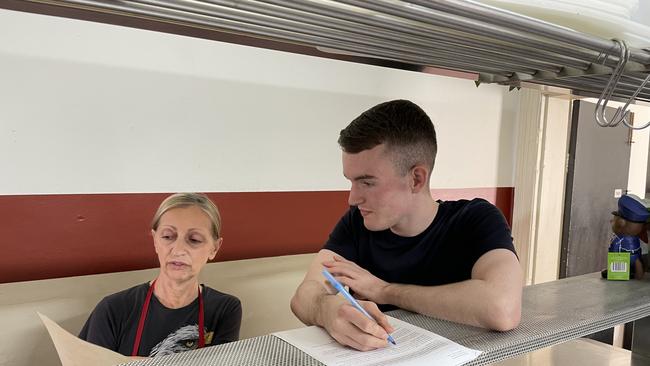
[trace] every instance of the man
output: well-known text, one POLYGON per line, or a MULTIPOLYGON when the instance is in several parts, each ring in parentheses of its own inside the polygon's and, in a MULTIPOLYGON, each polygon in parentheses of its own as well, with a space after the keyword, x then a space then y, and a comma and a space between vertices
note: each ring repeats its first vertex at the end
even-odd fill
POLYGON ((317 255, 291 301, 292 312, 305 324, 322 326, 340 343, 361 350, 369 350, 387 346, 387 333, 394 331, 377 305, 385 310, 396 307, 438 318, 503 331, 512 329, 519 324, 521 313, 522 273, 512 242, 508 225, 496 207, 481 199, 437 202, 431 197, 429 185, 437 149, 436 135, 432 122, 423 110, 408 100, 396 100, 377 105, 362 114, 341 131, 338 142, 342 148, 343 174, 351 183, 349 198, 350 209, 337 224, 324 247, 317 255), (327 285, 321 272, 324 266, 360 300, 361 304, 376 320, 369 319, 339 296, 327 285))

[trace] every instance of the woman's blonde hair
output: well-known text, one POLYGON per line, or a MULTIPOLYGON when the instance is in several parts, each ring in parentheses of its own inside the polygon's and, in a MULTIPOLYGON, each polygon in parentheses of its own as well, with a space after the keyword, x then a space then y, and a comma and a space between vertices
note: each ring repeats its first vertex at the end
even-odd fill
POLYGON ((182 208, 194 206, 200 208, 203 212, 207 214, 211 222, 211 234, 215 240, 220 238, 221 228, 221 217, 217 207, 206 195, 199 193, 176 193, 166 198, 160 205, 153 218, 151 226, 152 230, 156 231, 159 225, 162 215, 168 211, 175 208, 182 208))

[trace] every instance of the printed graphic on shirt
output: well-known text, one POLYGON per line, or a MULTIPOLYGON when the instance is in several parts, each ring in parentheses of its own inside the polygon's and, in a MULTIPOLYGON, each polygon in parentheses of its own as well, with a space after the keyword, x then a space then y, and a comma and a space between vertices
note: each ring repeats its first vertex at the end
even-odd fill
MULTIPOLYGON (((153 347, 150 353, 149 357, 163 356, 195 349, 198 347, 198 325, 189 325, 182 327, 170 334, 163 340, 153 347)), ((205 333, 205 344, 208 345, 212 342, 213 332, 205 333)))

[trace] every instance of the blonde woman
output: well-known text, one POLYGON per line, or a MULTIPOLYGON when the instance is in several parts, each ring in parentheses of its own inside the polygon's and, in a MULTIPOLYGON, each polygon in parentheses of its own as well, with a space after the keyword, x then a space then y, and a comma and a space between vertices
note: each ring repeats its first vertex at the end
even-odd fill
POLYGON ((242 313, 240 301, 235 297, 199 284, 198 276, 205 264, 215 257, 222 243, 220 215, 216 206, 204 194, 188 193, 178 193, 168 197, 162 202, 153 219, 151 231, 155 248, 160 264, 160 269, 156 278, 148 282, 108 296, 97 305, 78 336, 90 342, 126 355, 155 357, 238 340, 242 313))

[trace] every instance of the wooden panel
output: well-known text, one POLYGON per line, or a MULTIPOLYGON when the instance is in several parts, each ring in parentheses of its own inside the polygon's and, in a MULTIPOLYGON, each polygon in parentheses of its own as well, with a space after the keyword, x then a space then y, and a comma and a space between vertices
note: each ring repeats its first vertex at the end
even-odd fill
MULTIPOLYGON (((3 250, 3 266, 0 272, 0 283, 122 271, 158 267, 150 233, 150 221, 159 204, 169 193, 138 193, 130 194, 30 195, 0 196, 0 245, 3 250)), ((312 191, 299 192, 208 193, 219 207, 223 218, 224 245, 215 260, 223 261, 315 252, 321 248, 332 228, 347 208, 347 191, 312 191)), ((444 199, 483 197, 497 205, 509 221, 511 217, 513 188, 500 188, 440 189, 433 190, 434 197, 444 199)))

